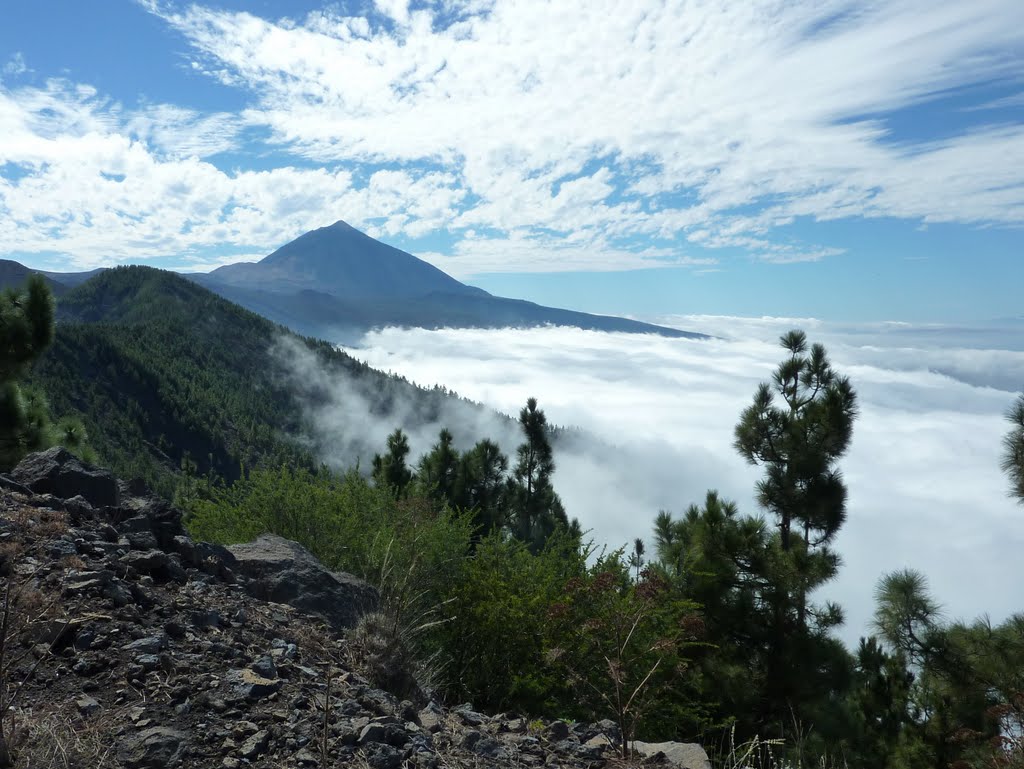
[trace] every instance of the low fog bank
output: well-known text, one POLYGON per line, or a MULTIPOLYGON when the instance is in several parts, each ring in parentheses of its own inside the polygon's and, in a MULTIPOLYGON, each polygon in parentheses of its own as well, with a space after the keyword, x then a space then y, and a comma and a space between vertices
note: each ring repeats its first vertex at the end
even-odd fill
MULTIPOLYGON (((639 535, 650 541, 652 521, 660 508, 679 513, 713 487, 738 502, 744 512, 758 513, 753 489, 761 471, 745 463, 732 448, 732 429, 759 382, 767 379, 782 356, 776 340, 783 331, 799 326, 827 346, 837 369, 851 377, 862 406, 851 450, 841 464, 850 489, 849 518, 837 541, 845 562, 839 578, 820 597, 839 601, 848 612, 843 638, 852 643, 868 630, 876 581, 883 572, 908 566, 924 570, 949 616, 971 618, 986 611, 996 620, 1022 608, 1017 592, 1019 552, 1024 551, 1024 513, 1006 496, 1007 482, 998 469, 1001 440, 1008 427, 1003 415, 1024 383, 1024 354, 1012 329, 961 330, 886 324, 858 327, 830 325, 811 319, 685 317, 656 320, 715 334, 719 339, 696 341, 557 328, 522 330, 385 330, 368 335, 352 354, 375 368, 396 372, 424 386, 439 384, 513 417, 529 396, 536 396, 552 423, 582 429, 567 434, 556 449, 556 486, 570 514, 579 518, 597 542, 620 547, 639 535)), ((358 454, 368 463, 365 445, 379 451, 388 433, 402 420, 369 418, 370 395, 342 389, 314 415, 328 446, 328 462, 340 466, 358 454), (331 433, 362 436, 363 448, 355 455, 351 437, 331 445, 331 433)), ((515 424, 485 409, 469 412, 459 403, 429 423, 408 422, 414 458, 432 445, 441 426, 452 428, 461 449, 484 437, 494 437, 511 456, 520 439, 515 424)))
MULTIPOLYGON (((452 433, 459 449, 470 447, 483 436, 495 441, 508 453, 513 453, 520 440, 518 425, 513 419, 481 403, 457 397, 446 388, 434 388, 434 382, 418 388, 414 382, 391 381, 388 388, 380 388, 378 379, 342 376, 325 368, 313 352, 292 338, 283 337, 274 351, 305 406, 312 429, 312 450, 318 452, 322 461, 337 472, 357 468, 368 474, 375 454, 385 452, 387 436, 399 427, 406 433, 410 447, 410 460, 413 464, 436 443, 441 429, 446 426, 452 433)), ((373 366, 388 373, 396 373, 384 366, 373 366)))

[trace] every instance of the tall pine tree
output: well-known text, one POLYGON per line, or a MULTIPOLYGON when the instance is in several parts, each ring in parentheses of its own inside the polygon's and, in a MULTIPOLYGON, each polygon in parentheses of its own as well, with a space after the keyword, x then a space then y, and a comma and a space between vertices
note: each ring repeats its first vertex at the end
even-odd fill
POLYGON ((374 456, 372 464, 373 469, 372 476, 377 485, 391 489, 397 497, 401 497, 405 495, 414 476, 406 461, 410 451, 407 437, 400 427, 387 437, 387 453, 383 455, 378 454, 374 456))
POLYGON ((749 463, 764 466, 766 473, 757 486, 759 503, 776 516, 782 551, 794 552, 794 566, 805 582, 796 588, 800 628, 805 627, 806 599, 811 573, 829 569, 827 548, 845 520, 847 490, 836 464, 848 449, 857 412, 856 395, 847 377, 839 376, 829 361, 824 347, 818 343, 809 348, 804 331, 794 330, 782 336, 780 342, 790 356, 776 368, 772 384, 762 383, 755 394, 754 401, 742 414, 735 431, 735 447, 749 463), (822 558, 814 558, 815 549, 822 558))
POLYGON ((494 441, 483 439, 461 456, 456 489, 456 505, 463 509, 473 509, 479 537, 484 537, 506 526, 508 497, 506 479, 508 460, 494 441))
POLYGON ((815 690, 823 694, 839 684, 848 656, 829 631, 843 621, 838 605, 810 606, 807 596, 838 573, 839 557, 830 546, 846 517, 847 489, 836 464, 848 449, 857 412, 857 397, 848 379, 834 370, 822 345, 809 346, 804 331, 794 330, 782 336, 779 342, 789 355, 777 367, 771 383, 762 383, 735 428, 735 447, 749 463, 764 466, 764 476, 757 486, 759 503, 776 518, 778 535, 767 554, 764 600, 769 610, 763 693, 759 718, 765 722, 805 712, 804 704, 815 690))
POLYGON ((548 434, 548 424, 544 412, 538 408, 537 399, 530 397, 518 416, 525 440, 517 449, 517 460, 510 486, 513 503, 513 517, 510 523, 514 536, 526 543, 535 552, 541 549, 549 536, 561 525, 568 527, 569 523, 560 499, 554 489, 551 480, 555 467, 553 453, 548 434))
POLYGON ((28 368, 52 343, 54 335, 54 300, 49 288, 42 276, 32 275, 21 290, 7 289, 0 297, 0 469, 9 469, 27 453, 49 446, 55 437, 51 430, 46 402, 41 393, 25 387, 19 382, 28 368))
POLYGON ((417 472, 417 485, 421 493, 432 500, 452 506, 456 504, 456 489, 460 464, 460 456, 458 450, 454 448, 453 436, 447 428, 442 428, 439 434, 438 442, 432 446, 431 450, 420 459, 417 472))

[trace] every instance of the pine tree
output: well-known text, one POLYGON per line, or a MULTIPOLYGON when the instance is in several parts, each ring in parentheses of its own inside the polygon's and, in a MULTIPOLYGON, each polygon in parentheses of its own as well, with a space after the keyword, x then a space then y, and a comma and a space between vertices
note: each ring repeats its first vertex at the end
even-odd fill
POLYGON ((1002 466, 1009 477, 1011 484, 1010 494, 1024 505, 1024 395, 1021 395, 1008 413, 1007 418, 1013 426, 1011 430, 1004 438, 1004 452, 1002 466))
POLYGON ((902 734, 910 722, 910 706, 914 675, 909 671, 905 656, 900 650, 890 653, 886 651, 875 636, 860 639, 848 703, 850 712, 848 765, 882 767, 891 766, 902 734))
POLYGON ((796 329, 780 337, 781 346, 790 353, 774 372, 773 384, 761 383, 751 405, 743 412, 735 431, 735 447, 749 463, 765 466, 765 476, 757 485, 759 503, 777 517, 781 549, 787 553, 799 546, 793 556, 794 568, 805 577, 796 590, 800 629, 806 626, 806 599, 813 573, 828 572, 831 562, 839 563, 827 548, 846 519, 847 488, 835 463, 847 452, 852 436, 853 423, 857 415, 856 395, 848 379, 834 372, 823 345, 815 344, 809 350, 805 333, 796 329), (783 402, 777 406, 776 394, 783 402))
POLYGON ((645 544, 642 538, 638 537, 634 539, 633 548, 629 555, 628 564, 634 571, 635 575, 635 580, 638 584, 640 580, 641 570, 646 562, 644 557, 645 553, 645 544))
POLYGON ((944 623, 939 604, 931 597, 924 575, 908 569, 884 575, 876 590, 875 626, 886 640, 909 659, 918 674, 912 690, 914 701, 914 723, 909 731, 928 760, 919 762, 938 769, 954 765, 1019 767, 1024 763, 1024 614, 1013 615, 996 627, 985 616, 968 625, 961 622, 944 623))
POLYGON ((0 297, 0 469, 8 469, 14 465, 27 453, 50 445, 54 437, 51 433, 47 405, 44 397, 39 393, 18 383, 28 368, 52 343, 54 335, 54 299, 45 281, 41 276, 33 275, 28 280, 25 287, 19 290, 7 289, 0 297))
POLYGON ((841 609, 832 603, 819 607, 808 606, 808 596, 819 586, 836 577, 840 560, 830 546, 846 517, 847 490, 836 464, 848 449, 857 412, 856 396, 848 379, 839 375, 832 367, 823 345, 808 346, 805 333, 794 329, 779 339, 788 356, 776 369, 771 383, 762 383, 736 427, 734 446, 749 463, 764 466, 765 474, 757 486, 759 503, 775 517, 778 532, 764 554, 762 599, 766 608, 764 646, 764 688, 759 717, 763 724, 809 713, 804 703, 840 684, 841 670, 850 664, 849 654, 828 633, 843 620, 841 609))
POLYGON ((548 435, 548 426, 545 414, 538 406, 535 398, 529 398, 525 407, 520 411, 519 420, 525 439, 517 450, 517 463, 509 486, 514 502, 514 519, 510 522, 514 535, 536 552, 541 548, 549 536, 561 525, 568 527, 569 523, 560 499, 554 490, 551 480, 555 467, 552 450, 548 435))
POLYGON ((508 496, 506 492, 506 473, 508 469, 508 460, 496 443, 487 438, 478 442, 471 450, 464 453, 459 464, 456 493, 456 507, 475 510, 475 523, 481 538, 501 529, 506 523, 508 496))
POLYGON ((418 488, 426 497, 453 507, 456 503, 455 495, 460 463, 460 454, 454 447, 452 433, 444 427, 440 432, 438 442, 420 460, 417 473, 418 488))
POLYGON ((743 413, 735 431, 735 448, 752 464, 765 465, 766 477, 757 485, 760 504, 777 516, 783 550, 790 550, 793 544, 791 534, 794 524, 802 530, 805 546, 828 542, 845 520, 846 487, 834 463, 845 454, 851 440, 853 423, 857 413, 856 397, 848 378, 839 376, 832 367, 823 346, 815 343, 808 354, 806 334, 795 329, 780 338, 781 345, 791 355, 776 368, 772 384, 761 383, 751 405, 743 413), (783 406, 776 405, 776 394, 782 398, 783 406))
MULTIPOLYGON (((710 490, 702 506, 693 505, 678 519, 663 510, 655 521, 656 566, 685 598, 701 605, 705 640, 717 650, 700 661, 701 673, 720 704, 719 718, 734 719, 742 735, 765 735, 774 729, 779 707, 766 701, 764 681, 777 649, 773 646, 771 601, 780 578, 773 570, 775 545, 770 529, 762 519, 740 515, 737 505, 710 490)), ((781 667, 783 663, 775 657, 774 664, 781 667)))
POLYGON ((375 455, 372 463, 373 469, 372 475, 375 482, 380 486, 391 489, 398 497, 404 496, 413 478, 413 473, 409 468, 406 461, 410 451, 407 437, 401 429, 397 429, 387 437, 387 453, 383 455, 375 455))

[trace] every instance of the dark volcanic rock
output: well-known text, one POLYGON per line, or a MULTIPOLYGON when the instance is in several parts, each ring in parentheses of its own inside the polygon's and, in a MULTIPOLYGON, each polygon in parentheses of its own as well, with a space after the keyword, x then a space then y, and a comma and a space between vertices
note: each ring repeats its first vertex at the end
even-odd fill
POLYGON ((11 479, 38 494, 51 494, 63 500, 80 496, 93 506, 117 506, 119 499, 119 489, 117 481, 110 472, 84 463, 62 447, 54 447, 45 451, 27 455, 10 474, 11 479))
POLYGON ((153 495, 140 483, 134 482, 130 484, 120 483, 120 493, 121 501, 116 513, 119 519, 118 530, 122 531, 125 526, 134 531, 145 532, 147 523, 157 542, 157 546, 166 550, 173 550, 174 538, 185 533, 181 522, 182 512, 168 502, 153 495))
POLYGON ((664 757, 664 761, 677 769, 711 769, 711 765, 706 752, 700 744, 672 742, 650 743, 639 741, 630 742, 630 747, 639 755, 646 759, 654 759, 660 755, 664 757))
POLYGON ((297 543, 275 535, 264 535, 251 543, 232 546, 228 549, 235 558, 237 571, 247 577, 246 590, 256 598, 286 604, 324 619, 331 628, 336 630, 354 627, 362 615, 375 609, 379 599, 377 591, 367 583, 349 574, 329 571, 304 548, 297 543))
POLYGON ((565 740, 568 738, 570 731, 568 725, 561 721, 555 721, 550 724, 546 731, 546 733, 549 739, 556 742, 565 740))
POLYGON ((266 750, 269 740, 269 732, 266 730, 260 730, 251 736, 244 742, 239 751, 239 755, 243 758, 251 760, 256 758, 266 750))
POLYGON ((125 645, 123 650, 146 654, 157 654, 165 648, 168 643, 168 637, 164 634, 159 634, 138 639, 125 645))
POLYGON ((149 575, 161 582, 171 580, 184 581, 186 574, 176 556, 170 555, 158 549, 152 549, 144 552, 134 551, 128 553, 121 557, 120 563, 126 567, 130 567, 139 573, 149 575))
POLYGON ((31 493, 31 489, 13 480, 5 475, 0 475, 0 488, 16 492, 27 495, 31 493))
MULTIPOLYGON (((18 540, 24 550, 10 575, 39 591, 45 612, 11 637, 14 646, 30 656, 32 675, 25 679, 18 725, 26 730, 18 765, 51 766, 55 738, 71 751, 60 765, 120 769, 289 769, 361 766, 371 769, 438 769, 445 766, 503 769, 598 769, 616 766, 617 729, 615 723, 530 722, 511 713, 496 717, 476 711, 469 703, 450 710, 433 701, 422 708, 375 687, 361 675, 347 639, 323 627, 321 617, 334 628, 353 624, 363 610, 377 603, 376 591, 358 580, 329 572, 297 544, 272 536, 229 550, 190 540, 181 525, 180 511, 153 497, 139 484, 121 484, 117 506, 80 504, 75 510, 56 496, 0 486, 0 540, 18 540), (146 550, 129 549, 132 535, 145 535, 146 550), (76 729, 72 740, 54 732, 63 724, 76 729)), ((633 743, 649 764, 679 769, 710 769, 697 745, 633 743)))
POLYGON ((76 701, 76 707, 83 716, 88 717, 93 715, 101 709, 100 703, 92 697, 87 695, 84 695, 77 700, 76 701))
POLYGON ((195 542, 186 535, 175 535, 169 548, 178 553, 184 563, 216 576, 228 577, 238 565, 230 550, 224 546, 205 542, 195 542))
POLYGON ((119 758, 125 765, 142 769, 159 769, 176 767, 181 765, 186 739, 185 735, 173 729, 159 726, 144 730, 124 744, 119 752, 119 758))
POLYGON ((234 687, 234 693, 239 699, 252 700, 258 700, 275 694, 282 687, 282 682, 278 679, 265 678, 252 670, 244 669, 229 671, 225 677, 234 687))
POLYGON ((371 743, 364 750, 364 754, 366 762, 372 769, 398 769, 402 764, 402 751, 386 744, 378 743, 371 743))
POLYGON ((256 660, 250 667, 251 670, 266 679, 274 679, 278 678, 278 673, 272 657, 265 655, 256 660))

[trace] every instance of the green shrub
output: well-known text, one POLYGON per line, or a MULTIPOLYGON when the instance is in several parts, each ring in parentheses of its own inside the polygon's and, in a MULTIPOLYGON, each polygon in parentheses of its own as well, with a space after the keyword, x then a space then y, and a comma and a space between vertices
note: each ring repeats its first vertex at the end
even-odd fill
POLYGON ((444 627, 441 642, 450 654, 450 678, 455 689, 453 695, 473 701, 476 706, 496 711, 510 708, 538 716, 554 711, 563 699, 564 684, 544 663, 548 613, 551 606, 560 598, 569 579, 586 573, 585 556, 568 536, 558 534, 535 556, 525 543, 493 534, 480 542, 472 556, 465 563, 460 580, 452 584, 451 601, 445 608, 452 620, 444 627))
POLYGON ((255 470, 230 486, 214 486, 206 491, 206 497, 189 500, 185 524, 196 538, 228 544, 249 541, 263 533, 272 533, 299 542, 330 569, 350 572, 381 587, 386 603, 393 609, 401 605, 412 611, 417 606, 435 605, 446 598, 452 574, 458 572, 471 543, 470 515, 432 506, 421 498, 396 499, 388 489, 374 487, 355 471, 339 476, 323 469, 318 472, 283 467, 277 470, 255 470))

